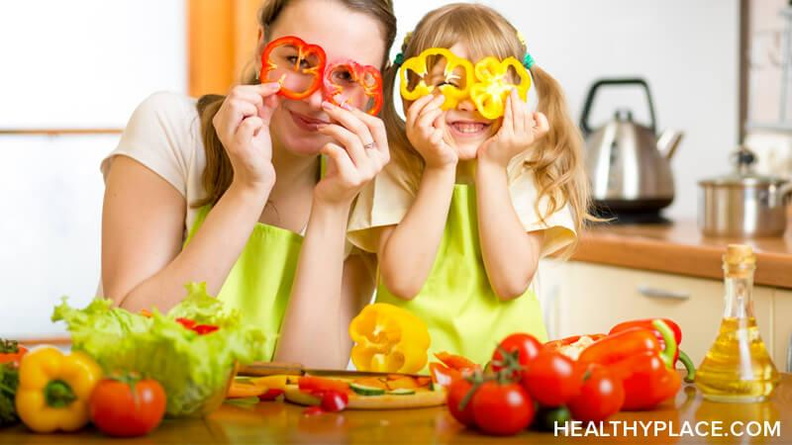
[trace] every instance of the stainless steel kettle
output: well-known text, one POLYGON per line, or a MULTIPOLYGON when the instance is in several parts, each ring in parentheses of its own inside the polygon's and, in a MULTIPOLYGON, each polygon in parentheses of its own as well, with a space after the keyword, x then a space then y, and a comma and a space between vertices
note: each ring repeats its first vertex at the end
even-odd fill
POLYGON ((639 78, 597 80, 590 88, 581 118, 580 126, 586 139, 586 167, 592 187, 592 196, 595 206, 615 214, 646 212, 656 212, 672 203, 674 196, 674 182, 669 162, 682 138, 682 132, 666 130, 658 139, 656 135, 655 114, 651 94, 646 82, 639 78), (590 112, 597 90, 603 86, 639 85, 645 89, 651 120, 649 127, 633 122, 631 110, 617 109, 612 120, 599 128, 592 130, 588 122, 590 112))

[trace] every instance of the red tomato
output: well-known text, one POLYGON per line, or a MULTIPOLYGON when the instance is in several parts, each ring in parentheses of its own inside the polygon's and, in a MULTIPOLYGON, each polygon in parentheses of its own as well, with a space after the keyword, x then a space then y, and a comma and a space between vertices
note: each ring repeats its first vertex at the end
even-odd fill
MULTIPOLYGON (((492 369, 496 372, 503 368, 503 357, 501 349, 509 353, 517 352, 519 365, 525 370, 530 362, 537 356, 542 347, 542 343, 530 334, 522 333, 514 333, 502 340, 492 356, 492 369)), ((511 377, 517 378, 516 374, 511 377)))
POLYGON ((89 403, 90 416, 92 421, 100 431, 111 436, 126 437, 141 436, 147 434, 159 425, 165 412, 166 404, 166 394, 160 383, 152 379, 136 379, 131 376, 121 378, 105 378, 98 383, 92 393, 89 403))
POLYGON ((324 412, 337 412, 343 410, 348 404, 348 395, 344 392, 334 391, 324 391, 321 396, 321 407, 324 412))
POLYGON ((580 394, 569 401, 568 406, 575 420, 586 421, 601 421, 620 411, 625 399, 625 393, 621 381, 602 365, 595 364, 588 367, 588 376, 581 388, 580 394))
POLYGON ((487 381, 478 388, 471 401, 474 420, 481 431, 494 435, 513 435, 527 428, 531 423, 535 414, 535 410, 533 402, 522 386, 516 383, 500 384, 495 381, 487 381))
POLYGON ((539 353, 530 364, 527 371, 523 375, 522 384, 531 396, 543 406, 552 407, 561 406, 580 392, 582 377, 577 364, 572 360, 559 352, 550 350, 544 350, 539 353))
POLYGON ((467 379, 460 378, 453 381, 448 389, 447 404, 450 412, 455 419, 464 425, 474 427, 475 423, 472 410, 472 398, 469 398, 464 409, 462 409, 460 404, 465 398, 473 386, 467 379))

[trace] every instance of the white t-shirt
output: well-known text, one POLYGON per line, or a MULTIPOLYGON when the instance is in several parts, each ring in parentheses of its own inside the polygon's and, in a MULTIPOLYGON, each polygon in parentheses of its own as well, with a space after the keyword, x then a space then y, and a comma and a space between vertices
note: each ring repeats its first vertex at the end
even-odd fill
POLYGON ((207 196, 201 181, 206 164, 206 157, 201 135, 201 128, 196 106, 196 99, 170 92, 157 92, 148 97, 137 107, 128 123, 117 147, 102 161, 100 169, 106 179, 113 161, 117 155, 128 156, 159 175, 174 187, 185 199, 188 204, 185 219, 185 235, 195 222, 199 210, 189 205, 207 196))

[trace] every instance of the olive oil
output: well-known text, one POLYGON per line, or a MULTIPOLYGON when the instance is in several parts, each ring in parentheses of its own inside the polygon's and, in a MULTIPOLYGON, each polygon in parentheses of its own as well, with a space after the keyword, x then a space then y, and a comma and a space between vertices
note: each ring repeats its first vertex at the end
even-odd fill
POLYGON ((773 391, 779 382, 779 375, 762 339, 754 317, 751 296, 755 266, 755 257, 749 245, 729 245, 723 259, 725 293, 724 297, 725 309, 717 337, 697 370, 696 385, 702 392, 705 399, 721 402, 757 402, 765 400, 773 391))

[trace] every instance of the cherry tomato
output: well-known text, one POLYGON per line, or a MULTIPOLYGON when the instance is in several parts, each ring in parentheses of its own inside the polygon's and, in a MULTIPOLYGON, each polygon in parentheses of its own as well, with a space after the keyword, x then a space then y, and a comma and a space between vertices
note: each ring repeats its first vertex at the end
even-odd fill
POLYGON ((481 431, 494 435, 513 435, 527 428, 532 422, 535 412, 533 401, 523 387, 516 383, 502 384, 495 381, 487 381, 478 388, 471 401, 474 420, 481 431))
POLYGON ((620 411, 625 399, 625 393, 621 381, 611 373, 609 369, 601 365, 593 364, 588 368, 587 377, 581 388, 580 394, 569 401, 568 405, 574 419, 582 421, 601 421, 620 411))
POLYGON ((475 423, 472 410, 472 398, 469 398, 465 407, 461 409, 461 404, 473 386, 466 378, 460 378, 453 381, 448 389, 447 404, 450 412, 455 419, 464 425, 474 427, 475 423))
POLYGON ((582 376, 576 363, 566 356, 557 351, 545 350, 539 353, 530 364, 521 383, 531 396, 543 406, 554 407, 563 405, 580 392, 582 376))
POLYGON ((324 412, 337 412, 343 410, 348 404, 348 397, 347 393, 343 392, 328 390, 321 393, 321 407, 324 412))
POLYGON ((164 415, 166 406, 166 394, 160 383, 153 379, 140 379, 136 377, 125 376, 123 377, 102 379, 96 386, 91 395, 89 406, 91 420, 101 432, 112 436, 125 437, 141 436, 147 434, 159 425, 164 415))
MULTIPOLYGON (((500 342, 492 357, 492 370, 497 372, 503 368, 504 359, 501 350, 511 353, 517 352, 519 365, 525 370, 530 362, 537 356, 542 348, 542 343, 537 340, 534 336, 524 333, 515 333, 508 336, 500 342)), ((511 377, 518 378, 515 372, 511 377)))

